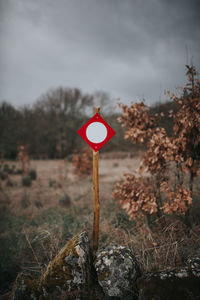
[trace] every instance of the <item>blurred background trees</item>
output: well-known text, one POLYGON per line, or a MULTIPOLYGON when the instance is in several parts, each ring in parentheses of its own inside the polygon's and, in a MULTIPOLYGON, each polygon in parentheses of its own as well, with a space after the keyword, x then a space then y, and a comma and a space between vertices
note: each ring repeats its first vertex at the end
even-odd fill
MULTIPOLYGON (((117 133, 104 147, 102 151, 129 151, 134 152, 138 150, 147 148, 145 143, 132 143, 136 132, 140 132, 140 138, 145 140, 145 136, 141 131, 140 125, 144 127, 142 130, 150 135, 151 127, 157 127, 158 123, 161 128, 164 128, 168 137, 172 137, 174 130, 172 118, 172 111, 174 115, 180 106, 179 102, 172 99, 164 103, 158 102, 154 105, 150 107, 144 104, 135 104, 130 110, 125 113, 134 114, 133 109, 136 109, 135 113, 140 111, 140 115, 137 116, 137 126, 131 127, 132 117, 128 119, 129 124, 124 124, 129 127, 129 135, 133 138, 124 140, 124 130, 116 119, 121 115, 113 109, 112 100, 108 94, 102 91, 98 91, 92 94, 83 94, 79 88, 71 88, 59 87, 47 91, 31 106, 26 106, 17 108, 6 102, 0 102, 0 157, 8 159, 16 159, 19 147, 23 145, 31 158, 39 158, 43 159, 62 158, 72 154, 75 150, 79 151, 85 146, 85 142, 78 136, 77 131, 93 114, 93 106, 97 105, 101 106, 101 114, 117 133), (147 123, 145 118, 149 118, 147 123)), ((187 102, 188 96, 196 97, 197 89, 197 82, 195 78, 196 71, 187 69, 190 74, 190 80, 187 86, 183 90, 182 101, 187 102)), ((195 170, 191 176, 191 186, 196 171, 195 170)), ((188 108, 189 111, 197 108, 188 108)), ((187 150, 191 145, 186 145, 187 150)), ((198 152, 197 146, 194 153, 198 152)), ((196 134, 194 130, 192 134, 196 134)))
POLYGON ((80 89, 75 88, 71 89, 69 88, 59 87, 48 91, 39 98, 33 106, 26 106, 18 108, 4 101, 0 103, 0 157, 8 159, 16 159, 19 147, 23 145, 31 158, 51 159, 56 158, 63 158, 72 154, 74 150, 80 151, 85 146, 85 142, 78 136, 77 131, 93 114, 93 106, 97 105, 101 106, 101 113, 118 134, 104 147, 104 151, 116 150, 117 147, 122 150, 127 150, 131 147, 131 142, 124 143, 123 136, 123 131, 117 120, 118 115, 114 110, 112 106, 110 97, 107 93, 99 91, 92 94, 83 94, 80 89))
POLYGON ((84 94, 78 89, 68 89, 60 87, 60 88, 49 90, 46 94, 42 95, 38 101, 31 107, 25 107, 17 109, 10 104, 3 102, 0 106, 0 139, 1 143, 0 150, 1 156, 12 159, 16 158, 17 154, 17 148, 21 145, 25 146, 32 157, 43 158, 55 158, 64 157, 72 152, 78 145, 76 132, 85 118, 87 113, 93 104, 93 96, 88 94, 84 94))

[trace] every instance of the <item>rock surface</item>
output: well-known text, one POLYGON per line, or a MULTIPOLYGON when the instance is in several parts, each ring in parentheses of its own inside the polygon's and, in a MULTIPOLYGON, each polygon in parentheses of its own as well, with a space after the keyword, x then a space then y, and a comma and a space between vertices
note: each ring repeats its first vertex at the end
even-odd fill
POLYGON ((137 280, 137 285, 139 289, 139 300, 150 300, 154 299, 159 300, 194 300, 200 299, 200 258, 194 257, 187 260, 186 266, 170 271, 166 271, 154 273, 148 273, 137 280))
POLYGON ((89 288, 90 282, 90 264, 89 260, 90 254, 89 240, 87 232, 83 232, 76 236, 64 247, 61 250, 54 260, 49 264, 46 271, 43 275, 40 281, 40 284, 44 298, 48 298, 48 295, 55 291, 55 289, 60 290, 60 292, 64 291, 73 292, 71 293, 80 291, 80 294, 87 293, 89 288))
POLYGON ((88 234, 83 232, 75 236, 69 243, 64 246, 58 254, 49 264, 44 274, 37 281, 32 279, 28 276, 21 274, 17 277, 12 293, 11 300, 34 299, 32 300, 40 299, 38 300, 47 299, 81 299, 87 295, 88 295, 90 286, 92 284, 91 271, 90 269, 91 265, 90 259, 91 257, 88 234))
POLYGON ((128 296, 128 295, 133 297, 130 299, 135 299, 137 295, 137 290, 135 286, 136 279, 139 277, 140 273, 138 264, 136 260, 131 251, 122 246, 117 245, 109 246, 103 250, 96 253, 94 264, 97 273, 98 281, 104 292, 106 296, 114 297, 118 297, 122 299, 128 296))
POLYGON ((195 276, 200 277, 200 258, 198 257, 192 257, 188 258, 188 259, 186 263, 187 266, 189 271, 195 276))
POLYGON ((23 300, 60 300, 69 299, 106 300, 110 299, 137 300, 195 300, 200 299, 200 257, 192 257, 188 259, 185 266, 171 271, 166 271, 154 273, 147 273, 141 276, 138 264, 132 252, 123 246, 115 245, 109 246, 102 250, 98 251, 93 259, 89 244, 88 233, 82 232, 74 237, 69 243, 65 245, 54 259, 49 264, 43 275, 39 278, 35 279, 28 275, 20 273, 17 277, 10 296, 2 299, 23 300))
POLYGON ((10 299, 13 300, 22 300, 20 299, 27 300, 31 299, 33 300, 37 300, 39 296, 39 281, 35 279, 34 280, 31 276, 20 273, 17 277, 14 285, 12 293, 10 299))

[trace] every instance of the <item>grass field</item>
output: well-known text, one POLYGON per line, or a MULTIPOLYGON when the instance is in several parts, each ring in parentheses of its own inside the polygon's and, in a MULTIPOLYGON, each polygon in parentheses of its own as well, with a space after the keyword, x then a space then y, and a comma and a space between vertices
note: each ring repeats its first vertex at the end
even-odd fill
MULTIPOLYGON (((37 171, 37 179, 32 181, 32 185, 28 187, 22 186, 22 175, 11 175, 5 180, 1 180, 0 193, 0 200, 1 208, 0 215, 1 241, 0 245, 1 255, 1 292, 8 290, 19 271, 39 275, 64 244, 75 234, 86 229, 92 238, 93 212, 92 176, 81 178, 73 174, 73 164, 68 160, 43 160, 39 161, 31 161, 31 168, 37 171)), ((144 271, 172 268, 183 263, 184 259, 190 255, 200 254, 200 227, 188 228, 181 219, 170 218, 163 229, 158 221, 151 230, 145 223, 138 227, 132 220, 131 222, 116 200, 112 198, 113 185, 124 173, 135 172, 140 163, 140 156, 135 157, 118 153, 110 153, 100 156, 99 176, 100 184, 100 199, 101 211, 99 248, 111 243, 122 244, 132 249, 144 271)), ((11 166, 14 162, 8 162, 11 166)))

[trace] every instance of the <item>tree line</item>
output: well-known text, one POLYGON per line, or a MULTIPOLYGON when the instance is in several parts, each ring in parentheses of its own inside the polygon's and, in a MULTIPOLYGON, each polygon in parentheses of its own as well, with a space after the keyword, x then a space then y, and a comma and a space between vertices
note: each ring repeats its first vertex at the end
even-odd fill
MULTIPOLYGON (((16 159, 20 146, 24 146, 30 157, 40 159, 46 159, 63 158, 71 154, 75 151, 80 151, 86 144, 76 132, 93 114, 93 106, 98 104, 101 108, 101 115, 105 118, 108 123, 117 133, 108 143, 104 145, 102 151, 134 151, 145 147, 142 145, 134 145, 128 140, 124 140, 124 130, 116 120, 121 114, 114 111, 111 99, 107 93, 99 91, 93 94, 84 94, 79 88, 71 88, 59 87, 48 91, 41 96, 32 106, 26 106, 18 108, 5 101, 0 102, 0 157, 7 159, 16 159)), ((170 136, 172 132, 173 123, 168 114, 170 110, 176 110, 176 104, 171 101, 163 103, 158 102, 149 108, 149 114, 154 115, 163 111, 164 115, 161 121, 162 125, 170 136)))
POLYGON ((19 147, 23 145, 31 158, 63 158, 73 153, 74 150, 79 151, 86 144, 76 132, 93 114, 93 105, 101 105, 101 113, 118 134, 108 144, 104 146, 104 150, 107 151, 119 148, 126 151, 130 146, 130 142, 124 143, 123 136, 123 131, 117 121, 118 114, 114 113, 109 95, 103 92, 97 92, 93 94, 84 94, 79 88, 69 88, 59 87, 48 91, 44 94, 31 106, 26 106, 19 108, 14 107, 13 105, 5 101, 0 103, 0 157, 7 159, 16 159, 19 147))

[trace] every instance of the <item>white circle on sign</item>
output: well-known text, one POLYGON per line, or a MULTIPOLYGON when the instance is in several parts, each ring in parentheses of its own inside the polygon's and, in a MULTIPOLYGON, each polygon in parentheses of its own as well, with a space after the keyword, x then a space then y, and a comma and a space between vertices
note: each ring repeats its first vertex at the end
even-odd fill
POLYGON ((93 122, 87 127, 86 131, 86 135, 89 141, 93 143, 100 143, 104 141, 107 136, 107 129, 105 125, 99 122, 93 122))

